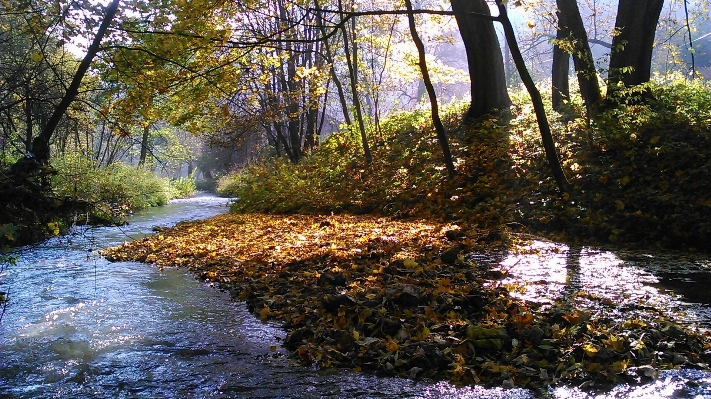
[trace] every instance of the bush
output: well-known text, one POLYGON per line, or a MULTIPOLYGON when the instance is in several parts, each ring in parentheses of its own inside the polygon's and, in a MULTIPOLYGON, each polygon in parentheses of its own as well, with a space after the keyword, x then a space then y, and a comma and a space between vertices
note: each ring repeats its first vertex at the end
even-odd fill
POLYGON ((52 180, 52 186, 57 196, 70 198, 91 203, 93 211, 90 219, 106 222, 115 222, 117 218, 125 215, 135 210, 166 204, 171 197, 171 188, 168 180, 158 177, 151 172, 133 167, 123 163, 114 163, 104 168, 99 168, 93 161, 77 155, 66 155, 52 160, 52 165, 58 172, 52 180))
POLYGON ((186 177, 182 177, 175 179, 171 179, 169 183, 170 189, 170 198, 187 198, 192 196, 196 193, 197 189, 196 179, 195 181, 194 173, 192 173, 186 177))

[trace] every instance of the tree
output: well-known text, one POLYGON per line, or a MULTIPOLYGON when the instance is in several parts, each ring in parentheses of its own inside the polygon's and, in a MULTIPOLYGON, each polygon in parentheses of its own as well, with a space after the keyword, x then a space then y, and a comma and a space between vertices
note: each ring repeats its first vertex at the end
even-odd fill
POLYGON ((621 86, 628 87, 639 85, 650 81, 652 54, 658 20, 665 0, 619 0, 618 8, 608 74, 608 95, 616 90, 621 86))
MULTIPOLYGON (((559 22, 558 33, 555 43, 555 48, 562 48, 568 54, 572 55, 577 76, 581 95, 589 114, 593 114, 593 109, 602 98, 594 62, 587 35, 576 0, 557 0, 559 22)), ((553 82, 561 82, 563 76, 555 76, 564 72, 567 78, 567 61, 565 70, 561 66, 553 68, 553 82)), ((561 56, 561 52, 554 52, 554 57, 561 56)), ((556 65, 556 59, 553 64, 556 65)))
POLYGON ((555 147, 550 127, 545 111, 541 96, 525 65, 525 62, 518 46, 512 25, 507 13, 505 5, 501 3, 497 3, 499 11, 499 15, 498 19, 503 26, 506 39, 509 45, 512 57, 524 84, 531 97, 548 163, 552 170, 553 175, 558 187, 561 192, 565 192, 570 191, 569 184, 563 170, 558 156, 555 147))
MULTIPOLYGON (((357 43, 355 37, 356 33, 355 28, 355 19, 351 19, 351 35, 349 36, 345 26, 347 24, 341 24, 341 32, 343 36, 344 50, 349 73, 354 109, 355 107, 356 120, 360 134, 365 158, 367 164, 372 164, 372 154, 370 150, 369 144, 365 129, 365 124, 362 112, 362 108, 358 91, 358 73, 357 66, 358 62, 357 43), (349 49, 349 43, 352 45, 353 51, 349 49)), ((341 0, 338 1, 339 11, 343 14, 343 6, 341 0)))
POLYGON ((555 110, 560 110, 564 100, 570 99, 569 75, 570 65, 570 54, 561 47, 561 43, 569 36, 569 32, 561 22, 560 11, 557 12, 559 24, 554 42, 552 61, 551 83, 552 87, 552 105, 555 110))
POLYGON ((439 109, 436 94, 433 86, 430 77, 426 62, 424 45, 417 32, 414 15, 412 12, 413 8, 410 0, 404 0, 408 11, 408 18, 409 26, 412 38, 417 48, 418 52, 419 60, 418 64, 422 74, 423 81, 429 97, 431 106, 431 116, 437 133, 438 139, 442 148, 446 167, 450 177, 455 175, 455 169, 452 158, 445 129, 439 116, 439 109))
POLYGON ((113 0, 106 9, 104 18, 94 37, 92 44, 88 48, 87 53, 81 62, 64 96, 47 122, 39 136, 34 139, 33 144, 34 155, 38 163, 41 164, 48 162, 50 156, 49 147, 50 139, 69 106, 74 100, 78 94, 79 87, 93 59, 98 52, 101 42, 118 10, 120 0, 113 0))
POLYGON ((488 6, 485 0, 450 0, 466 51, 471 82, 471 104, 465 118, 465 122, 470 121, 497 110, 502 111, 507 109, 512 104, 507 91, 503 58, 501 52, 499 42, 493 24, 488 6))

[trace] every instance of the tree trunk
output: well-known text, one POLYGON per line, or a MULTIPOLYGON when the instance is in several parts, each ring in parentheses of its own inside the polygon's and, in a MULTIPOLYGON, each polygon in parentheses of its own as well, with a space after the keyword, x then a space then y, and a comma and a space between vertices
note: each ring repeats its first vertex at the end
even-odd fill
POLYGON ((570 58, 570 54, 560 47, 560 43, 567 35, 562 26, 559 26, 553 48, 552 71, 552 105, 555 110, 560 110, 564 100, 570 99, 569 80, 570 58))
MULTIPOLYGON (((343 88, 341 81, 336 72, 330 45, 330 38, 324 40, 325 60, 330 64, 329 71, 331 78, 335 85, 337 90, 344 118, 344 122, 348 125, 352 124, 349 110, 343 88)), ((316 11, 318 23, 322 36, 326 36, 326 28, 322 17, 321 10, 318 0, 314 0, 314 4, 316 11)))
POLYGON ((142 136, 138 167, 144 167, 147 156, 148 150, 148 145, 150 133, 150 123, 145 123, 142 136))
POLYGON ((558 157, 547 117, 540 93, 536 87, 534 82, 527 69, 524 60, 517 43, 513 28, 507 14, 506 8, 501 4, 497 2, 500 15, 499 19, 503 26, 507 42, 508 41, 511 54, 520 76, 531 97, 542 138, 543 144, 548 162, 558 187, 561 192, 566 192, 570 191, 569 184, 562 168, 558 157))
POLYGON ((404 0, 408 11, 408 16, 409 26, 412 38, 418 50, 419 60, 418 64, 423 78, 423 82, 427 91, 431 105, 431 115, 438 138, 443 151, 444 161, 450 177, 455 176, 455 171, 446 133, 445 129, 440 119, 436 93, 432 84, 426 62, 424 45, 417 32, 414 17, 412 5, 410 0, 404 0))
POLYGON ((559 25, 563 33, 569 33, 563 40, 569 40, 569 45, 567 46, 572 53, 581 95, 585 104, 589 115, 593 114, 594 109, 600 101, 602 97, 592 54, 589 44, 587 34, 579 10, 576 0, 557 0, 557 4, 559 12, 559 25))
POLYGON ((469 13, 490 15, 489 8, 485 0, 450 0, 452 5, 466 51, 471 83, 471 105, 465 117, 465 123, 487 114, 508 109, 511 103, 507 90, 503 60, 498 39, 493 24, 491 20, 475 16, 469 13))
MULTIPOLYGON (((368 142, 363 118, 361 105, 357 88, 357 73, 356 66, 353 64, 357 63, 357 56, 356 49, 354 49, 354 58, 352 61, 349 46, 350 39, 343 23, 341 29, 344 41, 344 51, 349 72, 350 82, 353 98, 353 104, 355 109, 356 117, 362 141, 363 149, 365 158, 368 165, 372 164, 372 156, 368 142)), ((339 0, 339 11, 342 11, 342 5, 339 0)), ((351 33, 355 36, 355 31, 351 33)))
POLYGON ((608 77, 608 95, 620 86, 629 87, 645 83, 650 80, 652 55, 655 35, 659 17, 665 0, 619 0, 618 9, 615 26, 617 33, 613 38, 608 77))
MULTIPOLYGON (((289 146, 291 147, 290 158, 293 163, 298 163, 302 155, 300 116, 299 104, 297 100, 299 94, 302 88, 301 83, 296 80, 296 70, 297 72, 296 59, 297 55, 292 49, 291 37, 287 37, 285 45, 285 51, 288 57, 286 64, 286 75, 282 67, 278 68, 283 93, 287 104, 286 109, 288 121, 287 125, 289 140, 289 146)), ((281 21, 288 21, 284 1, 279 2, 281 21)), ((277 48, 279 54, 282 52, 277 48)))

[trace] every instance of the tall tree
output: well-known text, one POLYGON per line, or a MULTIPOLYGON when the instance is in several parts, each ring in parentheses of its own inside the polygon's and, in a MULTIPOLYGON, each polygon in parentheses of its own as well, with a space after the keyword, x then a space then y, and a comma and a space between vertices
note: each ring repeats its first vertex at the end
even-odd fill
POLYGON ((428 70, 426 61, 424 45, 417 32, 412 4, 410 0, 404 0, 408 11, 408 19, 411 35, 418 51, 419 60, 418 64, 421 72, 424 84, 427 90, 431 105, 431 115, 443 153, 446 167, 450 177, 455 175, 455 170, 449 146, 446 132, 439 115, 439 111, 436 94, 428 70))
POLYGON ((595 106, 601 99, 601 95, 596 68, 595 69, 594 60, 590 48, 587 33, 584 26, 576 0, 557 0, 558 13, 559 19, 559 33, 563 40, 556 40, 556 47, 561 47, 568 53, 572 55, 577 76, 581 95, 585 104, 589 114, 591 114, 595 106))
POLYGON ((502 24, 512 57, 524 84, 531 98, 536 116, 547 160, 558 187, 561 192, 566 192, 570 191, 570 186, 568 181, 561 166, 560 160, 557 154, 549 123, 545 111, 541 95, 527 69, 515 36, 514 31, 505 6, 501 3, 497 2, 499 13, 498 19, 502 24))
POLYGON ((85 56, 81 62, 65 94, 40 134, 33 142, 35 157, 40 164, 45 163, 49 160, 49 143, 51 137, 67 109, 77 96, 81 82, 89 68, 92 61, 98 52, 101 42, 118 10, 120 0, 113 0, 107 7, 104 17, 85 56))
POLYGON ((569 35, 569 32, 561 22, 559 9, 556 13, 559 21, 553 48, 551 74, 552 98, 552 105, 555 110, 560 110, 564 100, 569 99, 570 95, 569 79, 570 61, 570 54, 561 46, 569 35))
POLYGON ((660 14, 665 0, 619 0, 610 60, 608 78, 608 94, 615 91, 620 86, 629 87, 645 83, 650 80, 652 55, 655 35, 660 14))
MULTIPOLYGON (((357 42, 354 36, 356 35, 355 28, 355 19, 351 19, 351 35, 354 37, 349 37, 345 24, 341 24, 340 28, 343 36, 345 57, 349 73, 353 101, 353 105, 355 109, 356 119, 360 133, 365 158, 367 164, 371 164, 373 159, 365 129, 365 124, 362 112, 362 108, 358 91, 358 78, 357 65, 358 61, 357 54, 357 42), (351 53, 349 42, 353 47, 353 52, 351 53)), ((342 2, 339 0, 338 4, 342 19, 345 20, 342 2)))
POLYGON ((505 110, 512 104, 507 91, 504 64, 499 42, 494 28, 489 8, 485 0, 450 0, 466 51, 471 83, 471 104, 465 118, 465 122, 470 121, 497 110, 505 110))

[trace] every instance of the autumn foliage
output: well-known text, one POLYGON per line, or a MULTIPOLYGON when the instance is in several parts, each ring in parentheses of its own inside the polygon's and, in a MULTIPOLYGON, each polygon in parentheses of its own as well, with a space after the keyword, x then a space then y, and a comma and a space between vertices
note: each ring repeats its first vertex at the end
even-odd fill
POLYGON ((153 236, 104 251, 103 255, 114 261, 133 259, 153 263, 161 267, 185 266, 202 279, 215 282, 244 302, 261 319, 280 321, 289 333, 284 343, 293 358, 322 368, 341 367, 413 378, 444 378, 456 382, 537 388, 560 382, 598 386, 624 381, 644 381, 655 377, 658 369, 682 365, 703 367, 705 348, 709 346, 707 336, 690 332, 652 311, 648 320, 617 320, 582 309, 529 304, 511 297, 507 288, 497 283, 503 273, 490 270, 500 259, 501 237, 491 232, 419 219, 398 220, 383 217, 340 215, 295 215, 285 216, 253 213, 221 215, 206 221, 182 224, 153 236))
POLYGON ((711 237, 711 173, 707 157, 711 150, 711 89, 707 83, 671 80, 619 93, 621 105, 588 120, 580 103, 571 102, 563 115, 548 109, 560 158, 573 189, 570 194, 560 195, 550 174, 540 142, 535 117, 525 97, 517 96, 509 120, 489 116, 463 128, 459 123, 465 108, 450 107, 443 118, 449 132, 457 175, 454 179, 447 176, 437 142, 426 112, 403 113, 392 117, 377 131, 372 132, 374 165, 367 166, 361 155, 358 136, 348 130, 331 136, 298 166, 279 159, 256 164, 221 181, 223 194, 241 198, 234 206, 236 212, 317 213, 371 213, 401 217, 417 216, 471 224, 484 228, 542 234, 558 240, 589 244, 613 243, 617 246, 651 246, 705 250, 711 237), (644 105, 638 101, 640 93, 649 89, 655 96, 644 105))
MULTIPOLYGON (((290 333, 284 343, 293 358, 322 367, 345 367, 413 378, 434 377, 460 382, 536 388, 560 382, 596 385, 655 378, 659 369, 683 366, 706 367, 709 337, 676 325, 658 311, 648 309, 645 318, 617 319, 562 303, 547 307, 514 299, 500 282, 503 271, 495 269, 503 253, 524 248, 518 244, 532 233, 585 244, 606 243, 704 248, 700 245, 711 235, 708 189, 710 180, 708 165, 711 92, 706 86, 652 86, 657 99, 640 106, 638 100, 608 111, 594 121, 574 116, 581 108, 570 103, 571 114, 554 118, 558 147, 575 192, 560 195, 548 173, 529 108, 519 104, 507 121, 492 117, 463 128, 456 127, 463 108, 451 108, 448 118, 457 175, 448 178, 424 112, 396 115, 370 135, 374 138, 374 164, 368 167, 361 158, 357 135, 347 131, 332 136, 298 165, 276 159, 253 165, 221 182, 221 191, 239 197, 231 213, 202 222, 184 223, 151 237, 103 252, 111 260, 135 259, 163 266, 186 266, 202 279, 216 282, 230 291, 262 319, 278 319, 290 333)), ((602 308, 619 305, 594 298, 602 308)))

